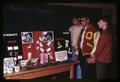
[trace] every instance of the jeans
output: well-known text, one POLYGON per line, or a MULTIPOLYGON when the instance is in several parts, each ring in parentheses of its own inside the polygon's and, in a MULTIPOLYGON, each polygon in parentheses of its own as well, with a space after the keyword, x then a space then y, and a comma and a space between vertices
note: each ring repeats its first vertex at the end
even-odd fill
POLYGON ((79 60, 76 62, 77 57, 75 53, 74 52, 73 50, 72 53, 72 59, 75 64, 74 67, 75 65, 75 78, 78 79, 82 79, 82 75, 81 72, 82 74, 81 70, 80 61, 79 60))
POLYGON ((87 65, 86 58, 82 57, 78 60, 80 61, 81 70, 82 78, 85 79, 87 75, 87 65))
POLYGON ((79 63, 80 63, 79 59, 77 62, 76 70, 77 68, 76 73, 76 78, 78 79, 82 79, 82 74, 81 67, 79 63))

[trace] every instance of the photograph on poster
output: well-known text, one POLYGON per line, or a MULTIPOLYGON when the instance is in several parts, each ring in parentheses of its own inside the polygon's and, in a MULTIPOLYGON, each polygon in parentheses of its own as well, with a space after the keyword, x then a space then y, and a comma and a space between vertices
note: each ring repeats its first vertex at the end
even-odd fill
POLYGON ((41 55, 40 53, 40 64, 44 64, 48 63, 48 54, 46 54, 42 53, 41 55))
POLYGON ((54 41, 54 39, 53 32, 51 31, 45 31, 43 32, 42 33, 42 37, 41 38, 43 42, 54 41))
POLYGON ((21 32, 22 44, 31 43, 33 43, 33 33, 31 32, 21 32))

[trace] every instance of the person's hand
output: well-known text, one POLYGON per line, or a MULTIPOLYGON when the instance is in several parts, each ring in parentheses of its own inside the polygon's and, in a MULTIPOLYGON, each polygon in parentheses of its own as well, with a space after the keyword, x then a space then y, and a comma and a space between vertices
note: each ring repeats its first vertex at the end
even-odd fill
POLYGON ((95 59, 95 56, 94 55, 90 55, 90 57, 95 59))
POLYGON ((92 64, 96 63, 95 62, 95 58, 90 57, 88 58, 87 59, 87 63, 92 64))

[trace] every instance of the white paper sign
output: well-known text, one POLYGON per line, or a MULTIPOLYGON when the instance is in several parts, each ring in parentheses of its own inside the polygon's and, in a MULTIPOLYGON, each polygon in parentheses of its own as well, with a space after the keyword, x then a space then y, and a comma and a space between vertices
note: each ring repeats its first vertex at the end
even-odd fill
POLYGON ((43 46, 41 42, 39 43, 40 47, 44 47, 43 46))
POLYGON ((44 49, 42 48, 39 49, 41 50, 39 51, 44 52, 44 49))
POLYGON ((67 60, 68 59, 67 52, 68 51, 59 51, 55 52, 55 57, 56 61, 62 62, 63 61, 67 60))
POLYGON ((52 49, 50 48, 48 48, 47 51, 48 52, 52 49))
POLYGON ((8 57, 10 58, 4 58, 4 62, 2 63, 4 63, 4 67, 11 68, 15 67, 14 66, 14 61, 13 57, 8 57))
POLYGON ((13 50, 13 47, 12 46, 8 46, 7 49, 9 50, 13 50))
POLYGON ((17 59, 15 56, 14 58, 15 62, 17 59))
POLYGON ((22 59, 22 56, 18 56, 18 59, 22 59))
POLYGON ((19 49, 18 46, 14 46, 14 50, 18 50, 19 49))

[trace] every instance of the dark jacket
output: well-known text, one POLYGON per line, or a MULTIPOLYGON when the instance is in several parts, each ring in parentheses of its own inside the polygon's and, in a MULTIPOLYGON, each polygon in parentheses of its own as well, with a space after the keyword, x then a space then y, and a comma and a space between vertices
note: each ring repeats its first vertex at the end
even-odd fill
POLYGON ((112 60, 112 36, 110 32, 108 31, 110 30, 105 30, 101 32, 100 38, 98 42, 96 50, 94 54, 96 58, 96 61, 104 63, 110 63, 112 60))

